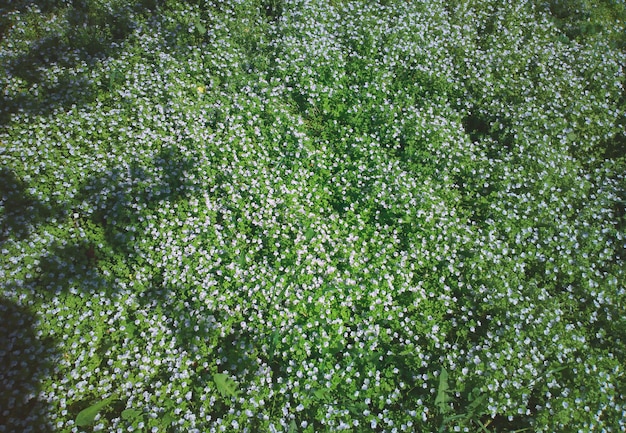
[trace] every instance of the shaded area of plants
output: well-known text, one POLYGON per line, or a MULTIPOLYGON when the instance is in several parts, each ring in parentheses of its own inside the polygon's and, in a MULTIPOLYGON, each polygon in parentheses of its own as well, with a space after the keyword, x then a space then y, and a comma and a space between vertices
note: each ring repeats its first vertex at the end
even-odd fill
POLYGON ((37 226, 54 218, 62 218, 65 212, 54 203, 43 203, 31 195, 29 191, 28 184, 18 177, 10 168, 2 167, 0 173, 0 244, 10 238, 17 240, 25 239, 33 230, 37 226))
POLYGON ((157 0, 145 0, 132 3, 117 1, 110 6, 98 1, 76 0, 70 4, 60 1, 33 0, 12 2, 2 10, 2 19, 0 23, 0 39, 11 32, 17 15, 21 20, 32 24, 29 45, 2 59, 8 77, 21 79, 19 92, 0 92, 0 122, 6 122, 13 113, 24 113, 45 114, 53 112, 58 108, 67 109, 74 105, 85 104, 94 101, 101 89, 88 77, 88 68, 109 57, 115 57, 134 30, 150 13, 156 13, 157 0), (41 23, 53 18, 61 23, 53 29, 48 29, 41 23), (51 71, 56 75, 53 80, 50 76, 51 71), (64 70, 60 74, 52 71, 64 70))
POLYGON ((54 432, 50 421, 47 417, 49 410, 46 403, 38 396, 40 390, 39 382, 44 378, 53 374, 55 360, 57 356, 54 340, 37 337, 36 321, 34 313, 28 309, 0 296, 0 363, 1 367, 0 372, 0 429, 8 432, 27 431, 34 427, 39 432, 54 432))
MULTIPOLYGON (((68 242, 56 240, 35 261, 29 260, 30 264, 19 292, 30 291, 37 302, 47 302, 54 298, 70 301, 72 297, 79 295, 88 299, 96 293, 105 293, 111 299, 120 294, 119 279, 127 279, 131 269, 136 265, 136 239, 145 236, 141 217, 153 212, 164 202, 175 203, 190 195, 188 176, 194 174, 194 162, 175 148, 164 148, 151 162, 134 164, 126 170, 115 169, 105 174, 96 174, 86 181, 74 202, 53 206, 42 203, 28 194, 29 184, 19 179, 10 169, 2 169, 2 200, 1 204, 2 242, 22 240, 52 223, 70 225, 70 230, 81 234, 68 242), (91 215, 81 212, 81 206, 86 204, 95 209, 91 215), (154 173, 163 174, 158 179, 154 173)), ((0 329, 0 362, 9 368, 0 378, 6 392, 0 392, 0 402, 5 399, 1 407, 11 409, 11 419, 23 418, 24 426, 8 430, 17 431, 44 422, 30 418, 32 414, 45 413, 45 408, 29 395, 35 391, 40 374, 48 374, 50 368, 44 355, 35 360, 27 354, 30 350, 45 351, 37 346, 24 350, 36 340, 33 318, 26 311, 8 301, 2 300, 0 313, 4 329, 0 329)), ((168 318, 177 314, 169 309, 179 307, 165 298, 170 294, 157 279, 141 299, 148 305, 158 304, 168 318)), ((114 399, 102 409, 101 415, 107 418, 117 417, 125 405, 124 399, 114 399)), ((81 400, 68 407, 77 414, 90 406, 90 402, 81 400)), ((172 331, 185 334, 186 328, 172 324, 172 331)), ((177 340, 186 345, 191 339, 182 336, 177 340)))
MULTIPOLYGON (((553 17, 557 25, 569 40, 581 41, 587 38, 593 37, 598 35, 605 31, 607 25, 616 22, 622 22, 626 21, 626 7, 623 2, 608 0, 552 0, 540 3, 542 8, 546 8, 553 17)), ((612 35, 610 40, 618 47, 622 49, 626 48, 626 36, 612 35)))

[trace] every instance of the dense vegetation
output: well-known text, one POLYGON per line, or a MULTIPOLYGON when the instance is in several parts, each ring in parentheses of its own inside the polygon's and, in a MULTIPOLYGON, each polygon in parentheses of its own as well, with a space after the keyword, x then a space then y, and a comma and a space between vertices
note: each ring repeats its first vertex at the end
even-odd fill
POLYGON ((0 20, 0 366, 0 431, 288 432, 443 431, 617 432, 626 430, 626 191, 625 6, 622 0, 424 0, 420 1, 272 0, 18 0, 3 3, 0 20))

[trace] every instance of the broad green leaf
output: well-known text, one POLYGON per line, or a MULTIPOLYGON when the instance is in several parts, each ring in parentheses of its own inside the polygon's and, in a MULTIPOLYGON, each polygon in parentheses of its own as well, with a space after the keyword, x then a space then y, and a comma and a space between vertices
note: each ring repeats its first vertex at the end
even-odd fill
POLYGON ((325 401, 328 395, 328 389, 326 388, 321 388, 313 392, 313 394, 318 400, 325 401))
POLYGON ((164 416, 163 414, 161 425, 169 427, 175 420, 175 419, 171 414, 167 413, 164 416))
POLYGON ((313 228, 309 228, 305 233, 305 237, 307 241, 311 241, 316 234, 315 230, 313 228))
POLYGON ((280 340, 280 335, 278 331, 274 330, 272 334, 272 336, 268 349, 268 354, 270 361, 274 360, 276 350, 278 346, 278 344, 280 340))
POLYGON ((114 399, 114 397, 109 397, 82 410, 76 417, 75 424, 80 427, 88 426, 92 424, 100 411, 111 403, 114 399))
POLYGON ((435 404, 439 409, 441 413, 446 413, 450 411, 448 404, 451 399, 449 395, 448 374, 445 368, 442 368, 439 378, 439 382, 437 395, 435 400, 435 404))
POLYGON ((202 23, 200 19, 196 19, 194 23, 194 26, 199 33, 201 35, 202 35, 206 34, 207 30, 205 26, 202 23))
POLYGON ((215 383, 217 387, 218 392, 224 397, 230 397, 237 396, 238 392, 237 387, 237 383, 226 374, 220 373, 216 373, 213 377, 215 383))
POLYGON ((346 407, 350 412, 359 416, 366 410, 368 409, 368 405, 362 402, 355 402, 357 403, 350 404, 346 407))
POLYGON ((125 329, 127 336, 132 338, 137 328, 134 322, 132 320, 124 323, 125 329))
POLYGON ((292 420, 289 426, 289 428, 288 433, 296 433, 297 431, 297 426, 295 420, 292 420))
POLYGON ((127 420, 132 420, 138 418, 142 413, 141 411, 134 409, 127 409, 123 411, 122 411, 121 415, 122 419, 127 420))
POLYGON ((109 78, 109 88, 112 90, 116 82, 121 76, 121 74, 117 68, 113 68, 110 73, 109 78))

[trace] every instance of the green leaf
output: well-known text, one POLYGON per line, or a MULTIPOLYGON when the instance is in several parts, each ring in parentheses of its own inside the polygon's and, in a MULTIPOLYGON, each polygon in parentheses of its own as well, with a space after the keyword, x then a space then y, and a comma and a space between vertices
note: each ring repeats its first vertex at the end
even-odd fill
POLYGON ((295 420, 292 420, 289 426, 289 428, 288 433, 296 433, 297 431, 297 426, 295 420))
POLYGON ((109 90, 112 90, 118 78, 121 75, 118 69, 117 68, 113 68, 110 73, 109 78, 109 90))
POLYGON ((467 406, 468 417, 473 418, 475 414, 480 414, 486 408, 482 406, 487 400, 487 394, 480 394, 467 406))
POLYGON ((216 373, 213 377, 215 383, 217 387, 218 392, 224 397, 232 397, 237 396, 238 392, 237 387, 237 383, 226 374, 220 373, 216 373))
POLYGON ((305 233, 305 237, 307 241, 311 241, 316 234, 315 230, 313 228, 309 228, 305 233))
POLYGON ((111 396, 82 410, 76 417, 75 424, 80 427, 88 426, 92 424, 100 411, 107 406, 115 399, 111 396))
POLYGON ((126 321, 124 324, 126 333, 129 338, 132 338, 134 335, 137 328, 137 327, 134 322, 135 321, 129 320, 131 321, 126 321))
POLYGON ((362 402, 356 402, 351 404, 350 403, 347 407, 347 408, 350 412, 357 415, 357 416, 361 415, 364 411, 368 409, 368 405, 362 402))
POLYGON ((444 418, 442 424, 445 425, 453 421, 460 419, 465 419, 467 415, 463 414, 457 414, 459 415, 454 415, 444 418))
POLYGON ((272 337, 268 348, 268 352, 269 360, 273 361, 275 357, 275 353, 277 348, 280 341, 280 335, 278 331, 274 330, 272 334, 272 337))
POLYGON ((122 411, 121 415, 122 419, 126 420, 131 421, 141 416, 142 412, 138 410, 134 409, 127 409, 123 411, 122 411))
POLYGON ((207 28, 204 26, 199 18, 196 18, 194 24, 195 29, 199 32, 200 35, 203 35, 207 33, 207 28))
POLYGON ((327 399, 329 392, 330 391, 326 388, 321 388, 313 392, 315 398, 316 398, 321 401, 325 401, 327 399))
POLYGON ((162 426, 167 426, 167 427, 171 426, 175 419, 171 414, 167 413, 163 415, 161 423, 162 426))
POLYGON ((439 382, 437 395, 435 401, 435 405, 440 409, 438 410, 443 414, 447 413, 451 410, 448 404, 451 400, 449 395, 448 374, 445 368, 442 368, 439 378, 439 382))

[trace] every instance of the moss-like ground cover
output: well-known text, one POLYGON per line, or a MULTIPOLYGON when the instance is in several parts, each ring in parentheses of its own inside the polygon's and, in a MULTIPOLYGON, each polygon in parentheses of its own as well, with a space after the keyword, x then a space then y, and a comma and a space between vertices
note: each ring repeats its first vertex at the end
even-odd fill
POLYGON ((19 0, 2 3, 0 22, 0 432, 55 431, 240 432, 479 432, 618 432, 626 429, 626 190, 625 7, 623 1, 437 0, 408 1, 174 0, 19 0))

